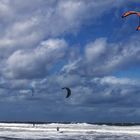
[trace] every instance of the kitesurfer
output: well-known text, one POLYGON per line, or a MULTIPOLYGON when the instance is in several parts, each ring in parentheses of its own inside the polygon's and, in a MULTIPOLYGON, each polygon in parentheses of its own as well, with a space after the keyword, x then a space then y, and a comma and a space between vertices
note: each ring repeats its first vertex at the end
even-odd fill
POLYGON ((57 127, 57 131, 59 131, 59 127, 57 127))

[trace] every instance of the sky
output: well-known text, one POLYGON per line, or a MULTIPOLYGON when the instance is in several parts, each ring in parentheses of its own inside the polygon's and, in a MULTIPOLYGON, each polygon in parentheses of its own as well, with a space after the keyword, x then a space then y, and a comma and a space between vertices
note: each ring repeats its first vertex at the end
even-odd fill
POLYGON ((120 18, 125 11, 133 10, 140 11, 140 0, 104 0, 29 0, 0 0, 0 121, 35 121, 58 122, 140 122, 140 39, 140 31, 136 31, 138 24, 138 17, 134 15, 124 19, 120 18), (66 99, 66 91, 61 87, 68 87, 72 90, 72 95, 66 99), (33 95, 32 97, 32 91, 34 91, 33 95))

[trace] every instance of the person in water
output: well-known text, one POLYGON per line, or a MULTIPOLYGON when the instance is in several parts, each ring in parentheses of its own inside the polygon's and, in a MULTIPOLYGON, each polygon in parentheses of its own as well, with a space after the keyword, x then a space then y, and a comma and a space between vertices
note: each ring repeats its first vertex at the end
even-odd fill
POLYGON ((57 127, 57 131, 59 131, 59 127, 57 127))

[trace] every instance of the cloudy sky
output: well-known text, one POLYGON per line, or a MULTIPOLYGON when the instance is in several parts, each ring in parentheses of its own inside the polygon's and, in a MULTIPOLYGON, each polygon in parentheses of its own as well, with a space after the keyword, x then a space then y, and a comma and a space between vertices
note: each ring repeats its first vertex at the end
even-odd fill
POLYGON ((140 32, 136 30, 138 23, 138 17, 132 15, 126 19, 121 18, 122 14, 129 10, 140 10, 140 4, 139 0, 115 0, 54 0, 0 0, 0 120, 4 121, 43 121, 96 122, 140 122, 140 39, 140 32), (63 87, 70 87, 72 91, 71 98, 65 99, 66 91, 61 89, 63 87), (31 95, 34 90, 34 96, 31 95))

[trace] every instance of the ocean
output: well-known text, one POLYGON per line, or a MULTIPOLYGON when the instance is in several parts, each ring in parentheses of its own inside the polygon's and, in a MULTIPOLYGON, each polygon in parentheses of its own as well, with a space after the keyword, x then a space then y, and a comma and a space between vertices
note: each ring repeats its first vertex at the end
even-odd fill
POLYGON ((57 123, 38 124, 26 123, 0 123, 0 140, 140 140, 140 125, 120 125, 122 126, 116 125, 109 125, 99 124, 101 125, 96 124, 78 123, 71 123, 67 124, 57 123))

